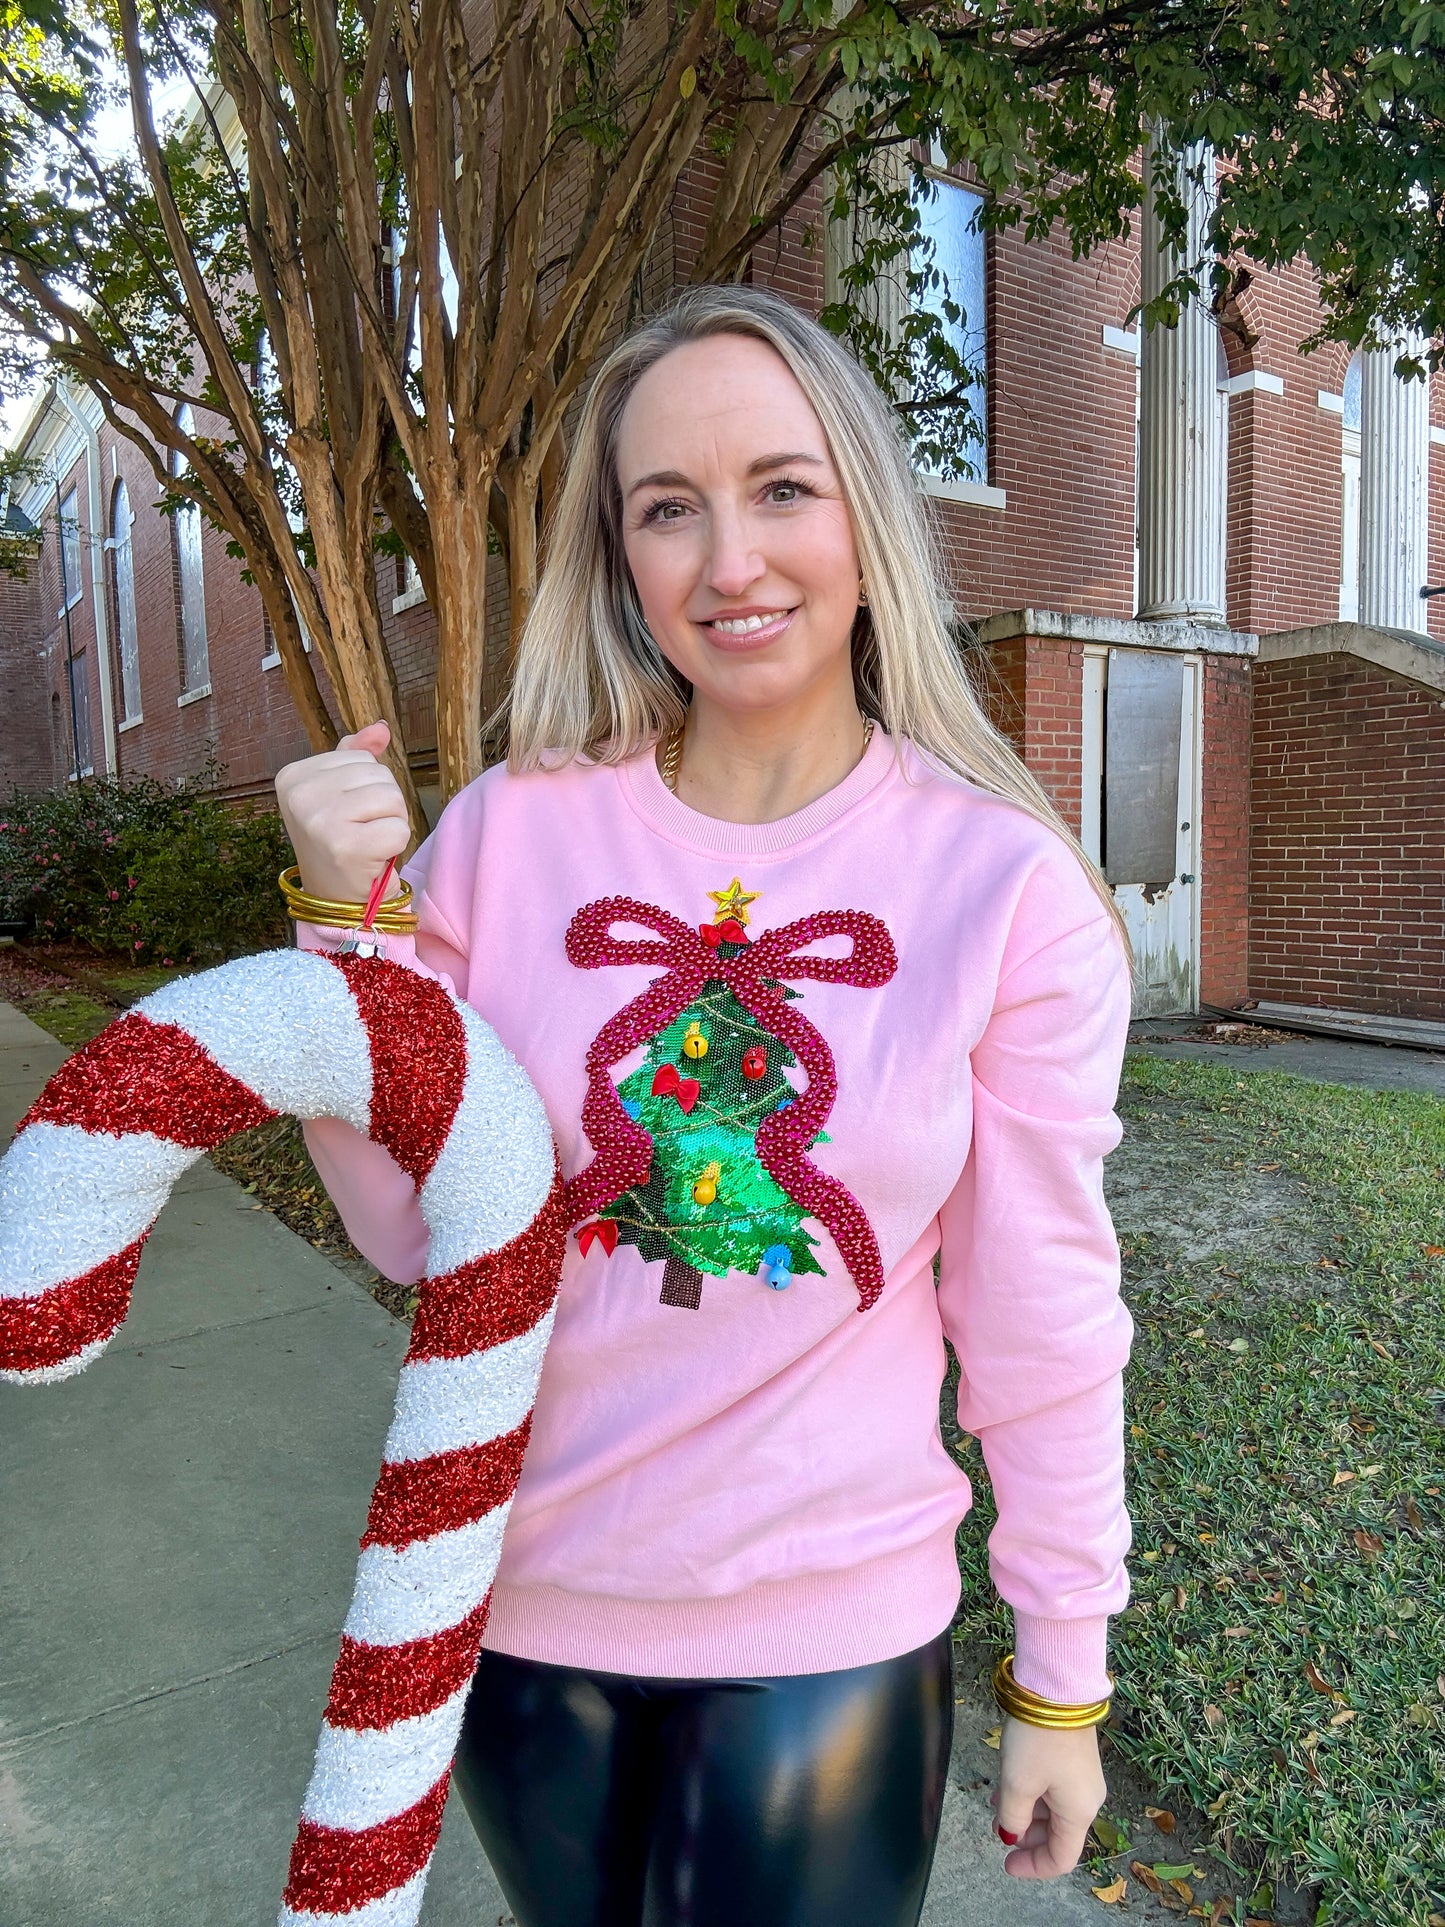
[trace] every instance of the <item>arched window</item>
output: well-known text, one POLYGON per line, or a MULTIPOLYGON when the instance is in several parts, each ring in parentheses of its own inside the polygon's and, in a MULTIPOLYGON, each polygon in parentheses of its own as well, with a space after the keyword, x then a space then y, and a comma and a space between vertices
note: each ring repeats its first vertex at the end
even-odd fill
POLYGON ((131 535, 132 518, 124 480, 117 482, 113 500, 111 534, 108 546, 111 550, 113 591, 117 622, 117 646, 119 659, 122 724, 140 720, 142 715, 137 620, 131 535))
MULTIPOLYGON (((182 699, 209 692, 209 671, 200 509, 193 504, 185 503, 176 512, 174 518, 180 609, 180 645, 182 699)), ((194 435, 194 415, 189 404, 183 406, 177 417, 177 425, 185 435, 194 435)), ((172 472, 179 479, 188 471, 185 459, 178 454, 173 457, 172 472)))

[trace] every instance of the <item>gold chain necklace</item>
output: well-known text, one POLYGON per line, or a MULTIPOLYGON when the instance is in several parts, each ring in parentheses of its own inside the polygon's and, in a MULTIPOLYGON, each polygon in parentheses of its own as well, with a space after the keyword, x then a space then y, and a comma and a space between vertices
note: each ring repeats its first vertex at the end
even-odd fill
MULTIPOLYGON (((671 734, 664 754, 661 772, 664 783, 669 790, 676 794, 686 725, 686 719, 671 734)), ((875 720, 871 715, 865 718, 864 734, 861 754, 866 754, 874 732, 875 720)))

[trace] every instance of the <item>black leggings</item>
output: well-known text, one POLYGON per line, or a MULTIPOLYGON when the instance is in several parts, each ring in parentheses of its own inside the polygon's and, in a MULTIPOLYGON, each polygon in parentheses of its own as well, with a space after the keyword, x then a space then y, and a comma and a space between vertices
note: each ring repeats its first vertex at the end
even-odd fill
POLYGON ((456 1761, 455 1782, 519 1927, 908 1927, 916 1927, 930 1874, 950 1754, 954 1713, 948 1631, 908 1655, 854 1669, 807 1675, 697 1681, 643 1678, 550 1665, 484 1651, 470 1696, 456 1761))

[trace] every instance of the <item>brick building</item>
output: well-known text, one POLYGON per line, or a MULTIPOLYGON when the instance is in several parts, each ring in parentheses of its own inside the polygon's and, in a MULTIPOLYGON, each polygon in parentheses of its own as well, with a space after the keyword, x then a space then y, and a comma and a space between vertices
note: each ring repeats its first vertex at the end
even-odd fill
MULTIPOLYGON (((1075 261, 1065 237, 982 236, 972 223, 979 199, 965 180, 939 173, 928 216, 988 375, 977 401, 987 429, 967 481, 920 478, 938 513, 958 605, 972 620, 985 699, 1113 881, 1140 954, 1139 1009, 1153 1013, 1260 996, 1420 1015, 1442 1015, 1445 599, 1421 600, 1420 587, 1445 582, 1445 382, 1401 384, 1390 354, 1300 353, 1319 316, 1306 271, 1259 275, 1221 315, 1188 309, 1178 330, 1140 335, 1126 318, 1163 272, 1147 217, 1132 238, 1075 261)), ((306 751, 254 591, 196 517, 158 515, 152 475, 85 395, 54 387, 36 400, 19 439, 60 478, 17 499, 48 536, 31 584, 0 599, 0 677, 15 694, 0 743, 0 781, 62 781, 76 768, 178 777, 217 757, 231 792, 262 793, 280 763, 306 751)), ((753 260, 752 278, 817 311, 849 241, 844 224, 826 225, 817 188, 753 260)), ((384 562, 384 596, 409 738, 424 779, 433 713, 431 616, 405 570, 384 562)), ((685 277, 701 226, 703 162, 681 183, 648 267, 655 296, 685 277)), ((506 619, 499 563, 489 584, 489 606, 506 619)))

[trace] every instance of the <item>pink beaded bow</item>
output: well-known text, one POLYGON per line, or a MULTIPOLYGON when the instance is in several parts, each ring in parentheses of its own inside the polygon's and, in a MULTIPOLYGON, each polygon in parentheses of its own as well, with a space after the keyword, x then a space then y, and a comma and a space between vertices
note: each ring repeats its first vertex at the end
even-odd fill
POLYGON ((872 914, 855 911, 822 911, 767 932, 727 959, 694 927, 658 907, 625 897, 608 897, 578 909, 566 931, 566 955, 579 969, 641 963, 666 972, 602 1027, 587 1054, 588 1085, 582 1112, 582 1124, 597 1156, 565 1185, 568 1223, 578 1224, 648 1178, 653 1150, 651 1135, 626 1112, 610 1073, 612 1066, 671 1022, 711 980, 721 981, 762 1024, 793 1052, 809 1080, 794 1102, 760 1123, 755 1140, 760 1162, 791 1200, 827 1226, 852 1277, 864 1311, 875 1301, 883 1285, 883 1266, 873 1230, 853 1193, 804 1155, 829 1118, 838 1087, 833 1057, 826 1040, 783 994, 781 984, 797 978, 875 988, 890 981, 897 968, 896 949, 884 924, 872 914), (801 955, 802 946, 839 933, 852 937, 852 950, 844 958, 801 955), (656 931, 656 938, 614 938, 611 927, 621 921, 656 931))

